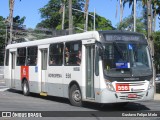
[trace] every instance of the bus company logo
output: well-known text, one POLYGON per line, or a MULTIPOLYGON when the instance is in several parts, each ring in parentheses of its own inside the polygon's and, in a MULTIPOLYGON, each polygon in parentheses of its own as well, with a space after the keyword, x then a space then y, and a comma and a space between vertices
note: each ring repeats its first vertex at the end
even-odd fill
POLYGON ((27 69, 23 68, 23 73, 21 74, 26 75, 26 70, 27 69))
POLYGON ((2 112, 2 117, 11 117, 11 112, 2 112))

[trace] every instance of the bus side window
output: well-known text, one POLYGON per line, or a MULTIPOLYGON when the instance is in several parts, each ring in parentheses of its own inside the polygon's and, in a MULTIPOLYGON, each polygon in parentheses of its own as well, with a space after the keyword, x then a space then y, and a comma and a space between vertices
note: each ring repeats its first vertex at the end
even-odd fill
POLYGON ((31 46, 33 47, 28 47, 27 50, 28 55, 27 56, 27 65, 30 66, 36 66, 37 64, 37 55, 38 47, 36 46, 31 46))
POLYGON ((65 45, 65 65, 69 65, 78 66, 81 64, 81 55, 82 57, 81 53, 81 49, 82 45, 80 41, 76 42, 67 42, 65 45))
POLYGON ((26 48, 25 47, 23 48, 18 48, 17 51, 17 66, 24 66, 26 61, 26 48))
POLYGON ((52 66, 52 65, 57 66, 61 66, 63 62, 63 43, 60 43, 56 44, 51 44, 49 48, 49 65, 52 66))

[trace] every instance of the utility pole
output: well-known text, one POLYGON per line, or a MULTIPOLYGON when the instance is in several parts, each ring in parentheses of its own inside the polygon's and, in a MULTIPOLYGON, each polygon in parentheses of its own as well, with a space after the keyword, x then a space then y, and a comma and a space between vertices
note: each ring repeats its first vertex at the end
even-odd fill
POLYGON ((12 36, 13 28, 13 12, 14 4, 14 0, 9 0, 9 7, 10 13, 9 17, 10 25, 10 38, 8 44, 11 44, 12 40, 12 36))
POLYGON ((136 0, 134 0, 134 32, 136 32, 136 0))
POLYGON ((73 27, 72 14, 72 0, 69 0, 69 34, 73 34, 73 27))

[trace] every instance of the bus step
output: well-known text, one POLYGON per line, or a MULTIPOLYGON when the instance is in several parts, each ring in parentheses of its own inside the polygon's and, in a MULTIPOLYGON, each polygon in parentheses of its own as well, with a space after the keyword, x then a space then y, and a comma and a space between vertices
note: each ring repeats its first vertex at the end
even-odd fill
POLYGON ((40 95, 43 96, 47 96, 47 93, 45 92, 40 92, 40 95))

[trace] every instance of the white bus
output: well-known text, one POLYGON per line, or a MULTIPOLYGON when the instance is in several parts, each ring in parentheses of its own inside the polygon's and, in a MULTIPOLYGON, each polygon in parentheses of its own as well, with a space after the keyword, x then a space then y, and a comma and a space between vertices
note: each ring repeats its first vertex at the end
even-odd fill
POLYGON ((6 85, 10 88, 18 90, 22 90, 24 95, 29 95, 30 92, 37 93, 44 96, 50 95, 51 96, 56 96, 60 97, 69 98, 71 104, 77 106, 81 106, 83 101, 86 101, 100 103, 123 103, 139 101, 144 101, 153 99, 154 93, 152 62, 147 41, 143 35, 138 33, 122 31, 92 31, 83 33, 51 38, 34 41, 12 44, 11 44, 6 47, 5 64, 5 68, 4 77, 6 81, 6 85))

